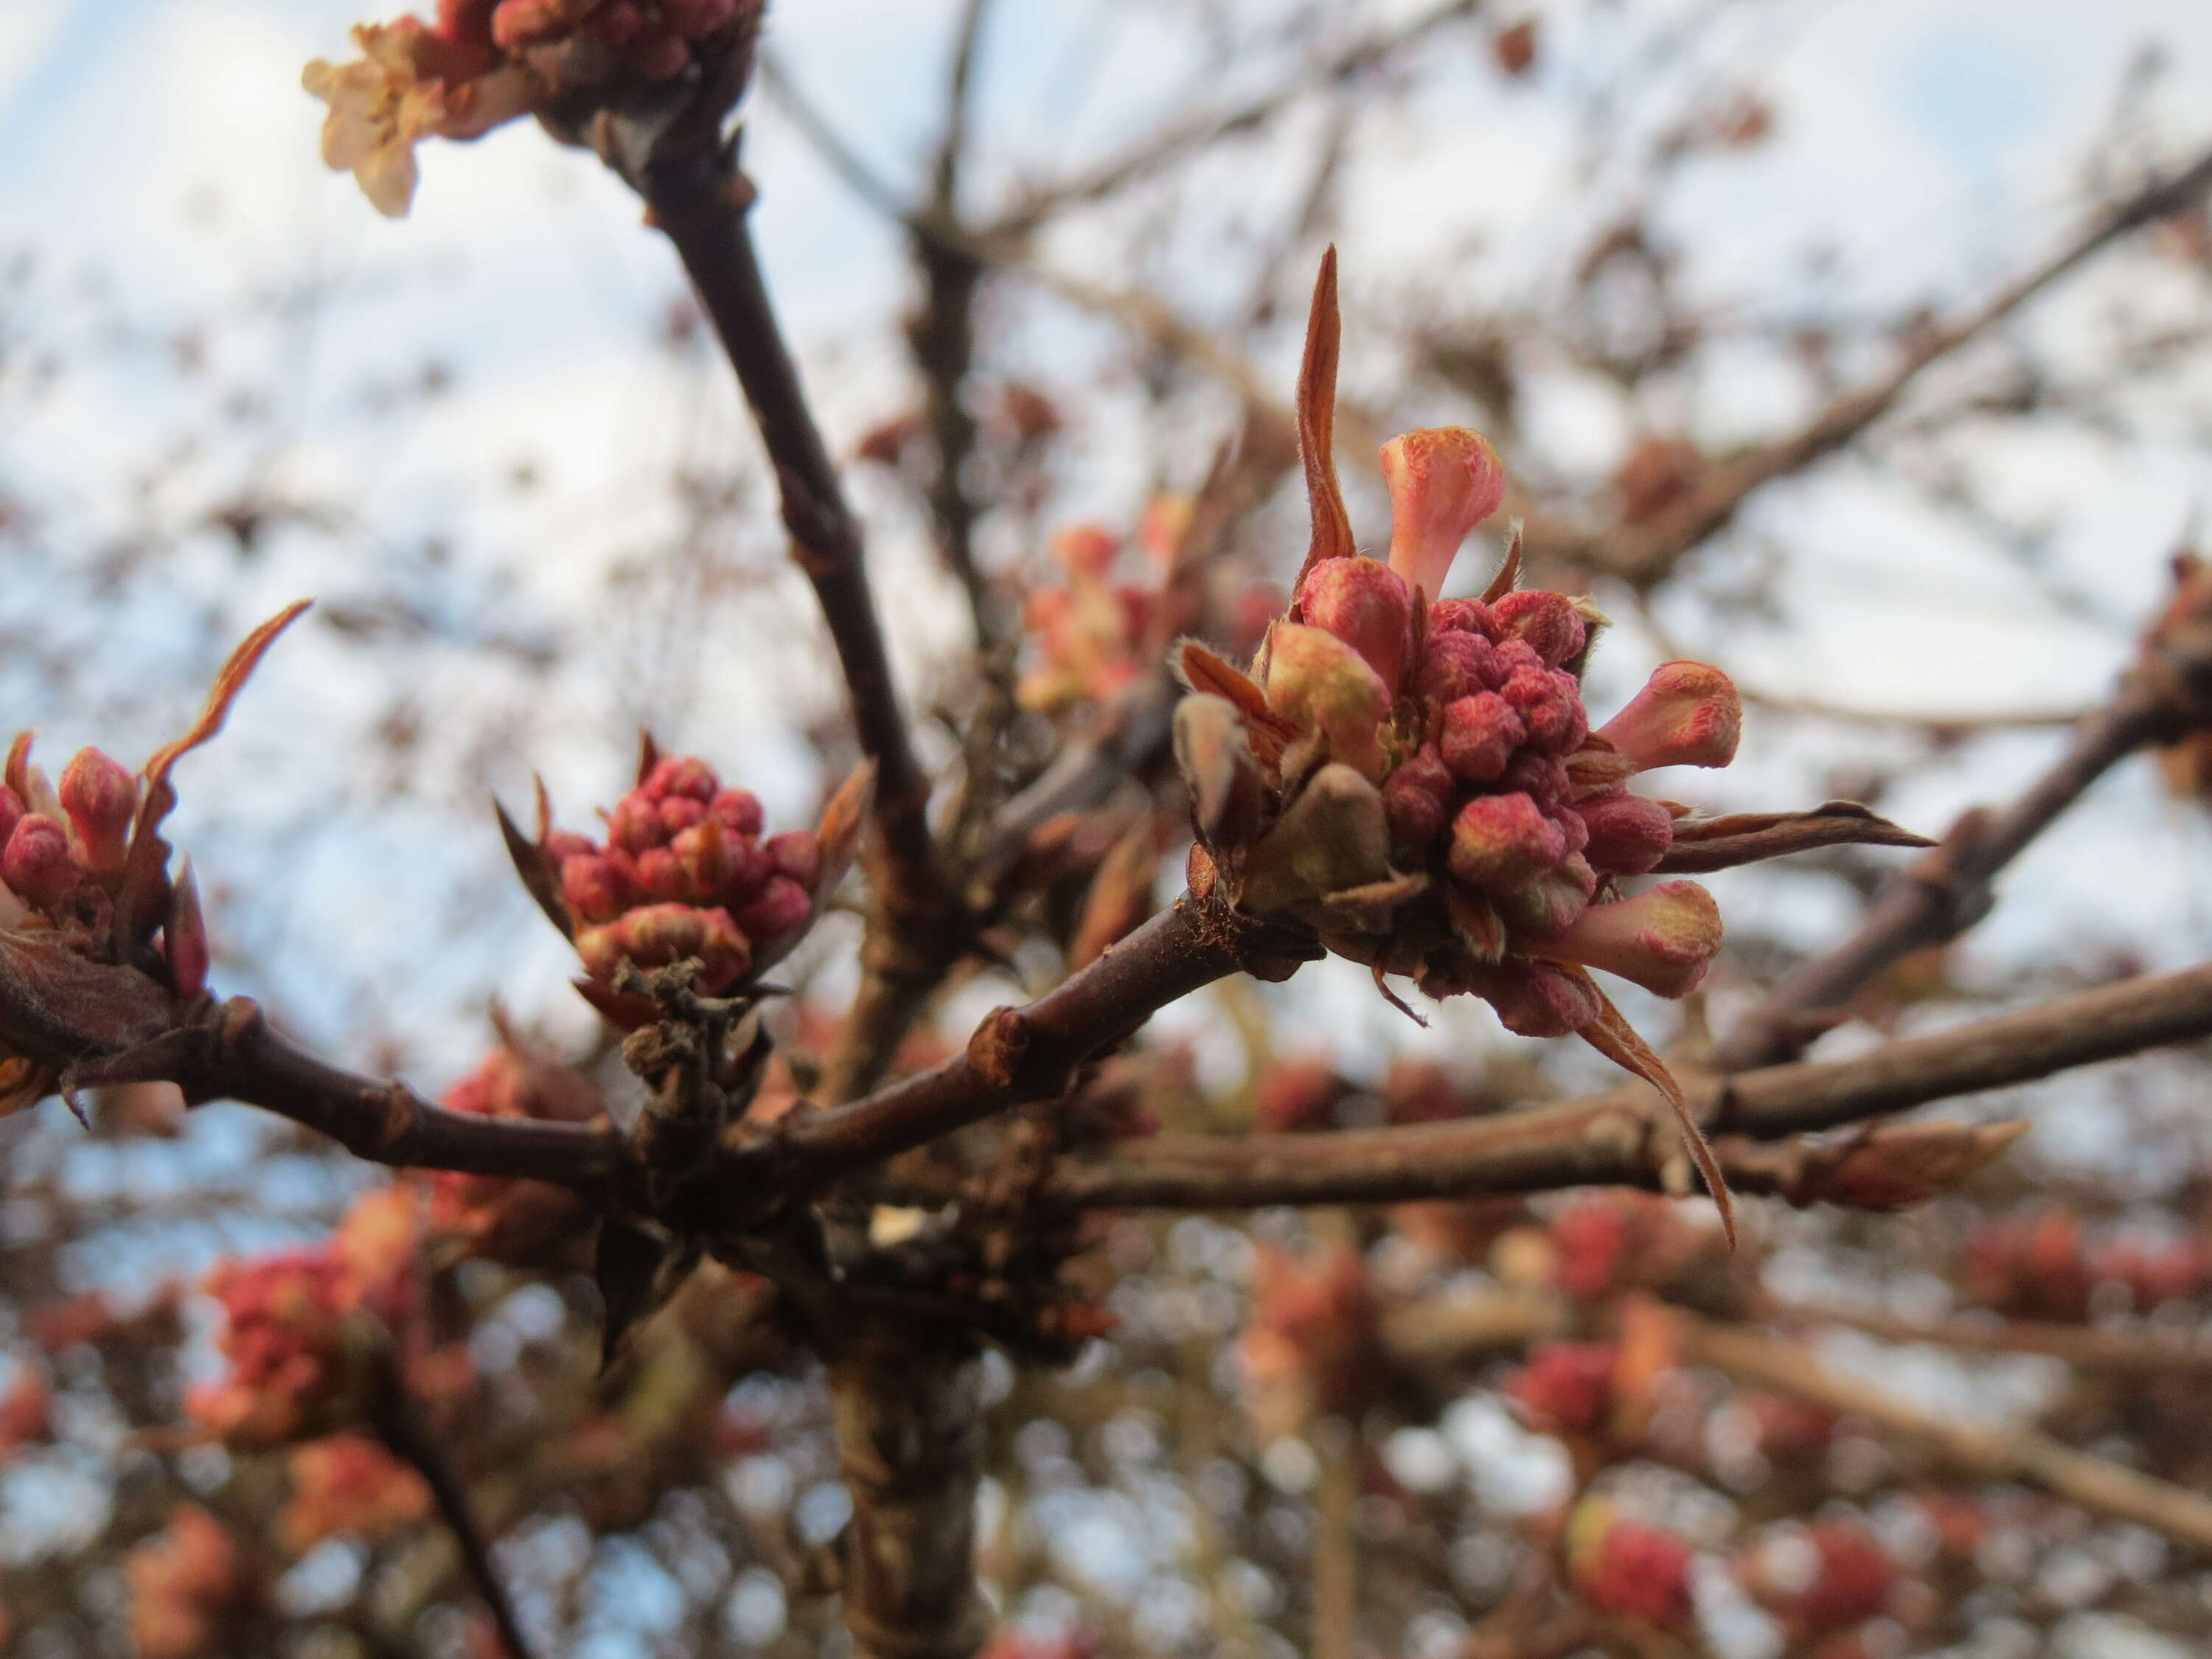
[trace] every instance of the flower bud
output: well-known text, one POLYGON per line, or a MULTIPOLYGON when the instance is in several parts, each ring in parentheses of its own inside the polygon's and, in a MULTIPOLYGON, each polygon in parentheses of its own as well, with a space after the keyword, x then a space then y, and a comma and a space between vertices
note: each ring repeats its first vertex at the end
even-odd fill
POLYGON ((786 875, 777 874, 770 877, 757 896, 736 918, 737 925, 748 939, 765 943, 779 939, 805 926, 811 914, 811 902, 805 888, 786 875))
POLYGON ((811 893, 819 878, 821 864, 819 838, 812 830, 787 830, 769 838, 763 845, 777 872, 790 878, 802 889, 811 893))
POLYGON ((1567 1036, 1593 1023, 1602 1012, 1594 987, 1545 963, 1517 957, 1481 970, 1470 988, 1492 1006, 1506 1030, 1523 1036, 1551 1038, 1567 1036))
POLYGON ((1587 853, 1592 866, 1610 876, 1633 876, 1648 872, 1665 856, 1673 842, 1673 816, 1661 803, 1621 791, 1581 800, 1572 809, 1589 830, 1587 853))
POLYGON ((1481 691, 1495 690, 1503 678, 1497 667, 1494 648, 1487 639, 1477 632, 1458 631, 1431 635, 1414 684, 1415 695, 1430 707, 1440 707, 1481 691))
POLYGON ((1530 1350, 1527 1364, 1509 1379, 1504 1391, 1538 1426, 1557 1432, 1591 1435, 1604 1428, 1612 1417, 1618 1350, 1613 1343, 1545 1341, 1530 1350))
POLYGON ((82 845, 88 869, 99 875, 114 874, 123 868, 137 805, 137 781, 127 769, 94 747, 81 750, 64 769, 58 782, 58 798, 82 845))
POLYGON ((1387 566, 1373 559, 1352 556, 1325 559, 1315 566, 1298 586, 1297 600, 1304 622, 1325 629, 1354 648, 1373 667, 1393 695, 1400 686, 1411 647, 1412 602, 1405 581, 1387 566))
POLYGON ((1266 691, 1270 708, 1302 727, 1322 733, 1331 757, 1351 766, 1371 782, 1380 781, 1384 766, 1379 730, 1391 703, 1390 693, 1377 673, 1355 649, 1322 628, 1282 623, 1273 632, 1266 691))
POLYGON ((1735 756, 1742 714, 1737 693, 1729 677, 1715 667, 1692 661, 1674 661, 1662 665, 1634 698, 1599 732, 1640 770, 1680 763, 1713 768, 1727 766, 1735 756))
POLYGON ((0 879, 20 897, 35 908, 50 910, 62 904, 76 889, 81 876, 70 855, 68 832, 59 821, 41 813, 28 813, 19 818, 0 856, 0 879))
POLYGON ((740 836, 757 836, 764 823, 764 817, 759 799, 750 792, 740 789, 720 789, 711 799, 711 811, 726 827, 740 836))
POLYGON ((696 896, 684 864, 676 852, 666 847, 654 847, 638 854, 635 862, 637 882, 647 896, 665 901, 683 901, 696 896))
POLYGON ((1562 935, 1545 945, 1546 954, 1618 975, 1662 997, 1679 998, 1698 986, 1722 942, 1723 926, 1717 905, 1702 885, 1686 880, 1667 881, 1632 897, 1590 907, 1562 935))
POLYGON ((1513 707, 1497 692, 1483 691, 1459 698, 1445 706, 1438 748, 1444 764, 1459 777, 1477 783, 1494 782, 1504 772, 1510 758, 1528 736, 1528 729, 1513 707))
POLYGON ((1080 523, 1066 526, 1054 534, 1050 544, 1051 556, 1072 574, 1092 578, 1102 578, 1115 559, 1121 545, 1119 539, 1103 526, 1091 523, 1080 523))
POLYGON ((732 848, 734 838, 718 819, 706 818, 674 836, 668 851, 681 867, 689 894, 702 896, 719 893, 728 883, 736 867, 732 848))
POLYGON ((571 911, 582 921, 593 923, 611 921, 622 912, 629 897, 629 885, 615 863, 592 851, 566 858, 561 864, 562 893, 571 911))
POLYGON ((1509 592, 1497 600, 1492 609, 1502 637, 1516 637, 1528 642, 1550 667, 1556 668, 1580 655, 1586 643, 1586 625, 1568 596, 1547 590, 1528 589, 1509 592))
POLYGON ((1401 435, 1382 447, 1382 464, 1392 504, 1392 537, 1389 561, 1391 568, 1432 599, 1437 598, 1458 550, 1468 533, 1498 508, 1504 490, 1504 470, 1491 445, 1480 433, 1462 427, 1419 430, 1401 435))
POLYGON ((1473 633, 1494 641, 1500 637, 1500 625, 1491 607, 1480 599, 1459 598, 1432 602, 1427 611, 1428 627, 1432 636, 1455 631, 1473 633))
POLYGON ((1565 933, 1586 909, 1596 887, 1596 874, 1589 862, 1578 853, 1570 852, 1559 867, 1521 888, 1495 896, 1496 907, 1517 939, 1548 941, 1565 933))
POLYGON ((1524 746, 1513 756, 1498 781, 1497 787, 1501 793, 1524 793, 1548 810, 1565 803, 1569 793, 1569 772, 1561 759, 1524 746))
POLYGON ((1449 818, 1454 778, 1434 745, 1422 749, 1392 772, 1382 788, 1382 799, 1393 848, 1412 853, 1426 848, 1442 832, 1449 818))
POLYGON ((709 815, 708 806, 699 800, 687 796, 672 796, 659 802, 657 813, 662 834, 669 839, 705 821, 709 815))
POLYGON ((572 857, 597 854, 599 847, 587 837, 574 832, 555 830, 547 836, 544 843, 544 850, 547 857, 556 866, 562 866, 572 857))
POLYGON ((1448 865, 1453 875, 1465 883, 1495 892, 1517 889, 1557 866, 1566 854, 1564 832, 1527 793, 1516 793, 1479 797, 1465 805, 1455 822, 1448 865))
POLYGON ((1687 1630, 1694 1621, 1695 1609, 1688 1580, 1692 1552, 1677 1534, 1618 1515, 1609 1499, 1595 1498, 1583 1500, 1569 1525, 1570 1576, 1577 1592, 1602 1613, 1632 1617, 1662 1629, 1687 1630))
POLYGON ((1525 668, 1516 671, 1500 687, 1499 695, 1519 713, 1527 728, 1529 742, 1547 751, 1563 755, 1578 748, 1588 736, 1587 717, 1581 701, 1580 687, 1571 676, 1559 671, 1525 668))
POLYGON ((609 844, 633 854, 661 845, 665 838, 659 814, 659 803, 641 788, 624 795, 608 817, 609 844))
POLYGON ((716 775, 704 760, 696 757, 664 757, 656 762, 641 787, 651 799, 665 801, 672 799, 688 799, 704 805, 715 798, 719 786, 716 775))

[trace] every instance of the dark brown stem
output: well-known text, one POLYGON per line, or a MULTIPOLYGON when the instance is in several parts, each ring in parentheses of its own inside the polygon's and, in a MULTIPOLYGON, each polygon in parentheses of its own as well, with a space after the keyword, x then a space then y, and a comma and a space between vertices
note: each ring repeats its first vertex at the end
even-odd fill
POLYGON ((372 1426, 386 1449, 420 1474, 432 1494, 438 1513, 453 1536, 468 1575, 485 1604, 509 1659, 532 1659, 532 1651, 521 1630, 513 1603, 492 1560, 489 1546, 465 1485, 444 1451, 429 1435, 406 1395, 395 1363, 388 1354, 383 1357, 372 1407, 372 1426))
POLYGON ((783 1139, 783 1148, 808 1181, 823 1181, 888 1158, 994 1113, 1062 1093, 1084 1063, 1108 1050, 1139 1029, 1158 1009, 1238 969, 1242 956, 1261 931, 1256 923, 1186 894, 1087 967, 1024 1008, 1000 1008, 975 1030, 963 1054, 927 1073, 901 1080, 858 1100, 798 1121, 783 1139))
MULTIPOLYGON (((1677 1144, 1653 1115, 1650 1090, 1630 1085, 1593 1097, 1486 1117, 1373 1130, 1214 1138, 1172 1136, 1124 1143, 1109 1158, 1064 1159, 1055 1165, 1047 1191, 1064 1202, 1097 1207, 1247 1208, 1263 1205, 1402 1201, 1607 1184, 1663 1188, 1677 1144)), ((1701 1120, 1764 1141, 1850 1123, 1926 1103, 2025 1082, 2073 1067, 2212 1034, 2212 966, 2138 979, 1929 1036, 1897 1042, 1852 1060, 1784 1066, 1688 1085, 1701 1120)))
POLYGON ((736 374, 776 475, 793 555, 815 590, 840 660, 861 747, 878 765, 874 811, 887 857, 889 884, 900 894, 916 896, 931 883, 932 847, 927 816, 928 784, 913 750, 869 585, 860 527, 848 505, 767 292, 749 227, 750 184, 731 167, 702 161, 656 168, 646 175, 644 189, 655 223, 674 244, 736 374))

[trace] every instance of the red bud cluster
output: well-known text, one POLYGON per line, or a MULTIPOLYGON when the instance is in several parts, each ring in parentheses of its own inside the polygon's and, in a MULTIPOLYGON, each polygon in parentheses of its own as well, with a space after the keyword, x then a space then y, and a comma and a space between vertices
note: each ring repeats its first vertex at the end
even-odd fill
MULTIPOLYGON (((577 1194, 562 1187, 526 1179, 435 1170, 421 1176, 428 1194, 424 1218, 425 1232, 459 1249, 461 1254, 516 1266, 538 1265, 582 1235, 589 1208, 577 1194)), ((495 1118, 585 1122, 603 1115, 605 1104, 596 1086, 573 1068, 504 1042, 447 1091, 441 1103, 451 1110, 495 1118)))
POLYGON ((763 811, 757 799, 743 789, 724 787, 703 759, 671 757, 658 759, 609 814, 603 843, 566 831, 549 836, 543 849, 557 872, 562 900, 574 924, 575 946, 592 979, 611 984, 623 960, 649 969, 692 957, 703 963, 702 992, 723 992, 788 948, 813 919, 813 892, 824 871, 820 841, 812 830, 791 830, 762 839, 763 811))
POLYGON ((2072 1322, 2088 1318, 2094 1296, 2101 1285, 2124 1287, 2137 1312, 2146 1312, 2166 1302, 2201 1295, 2212 1287, 2212 1250, 2197 1238, 2163 1240, 2124 1236, 2092 1243, 2077 1214, 2055 1207, 2036 1214, 1991 1220, 1981 1225, 1969 1243, 1962 1272, 1967 1295, 1980 1304, 2021 1317, 2072 1322))
POLYGON ((1794 1643, 1805 1643, 1861 1625, 1887 1612, 1902 1576, 1897 1563, 1861 1522, 1846 1517, 1780 1529, 1739 1559, 1735 1573, 1750 1595, 1777 1616, 1794 1643))
POLYGON ((1694 1621, 1694 1608, 1688 1581, 1693 1552, 1680 1535, 1626 1516, 1605 1498, 1591 1498, 1579 1504, 1569 1523, 1569 1575, 1576 1591, 1600 1611, 1639 1620, 1663 1631, 1686 1632, 1694 1621))
POLYGON ((1555 1432, 1589 1436, 1603 1432, 1613 1415, 1615 1376, 1620 1355, 1614 1343, 1548 1341, 1534 1346, 1527 1362, 1505 1384, 1504 1391, 1536 1426, 1555 1432))
POLYGON ((294 1493, 279 1517, 279 1531, 287 1549, 301 1553, 329 1537, 344 1532, 377 1540, 428 1518, 433 1501, 428 1485, 416 1470, 393 1457, 378 1441, 360 1434, 339 1434, 296 1448, 289 1457, 294 1493))

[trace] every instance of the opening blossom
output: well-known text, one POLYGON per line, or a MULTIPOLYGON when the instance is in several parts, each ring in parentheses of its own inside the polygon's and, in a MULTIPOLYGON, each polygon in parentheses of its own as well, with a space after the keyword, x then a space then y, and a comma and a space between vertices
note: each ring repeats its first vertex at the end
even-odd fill
POLYGON ((1314 536, 1289 608, 1271 627, 1248 672, 1187 641, 1177 663, 1189 693, 1178 707, 1175 739, 1199 837, 1191 859, 1192 890, 1310 929, 1328 951, 1413 981, 1432 998, 1469 993, 1489 1000, 1509 1030, 1532 1036, 1579 1036, 1666 1093, 1717 1198, 1722 1183, 1678 1085, 1590 975, 1594 969, 1676 999, 1700 984, 1723 936, 1717 906, 1696 882, 1665 878, 1638 891, 1628 884, 1843 842, 1928 844, 1850 802, 1805 812, 1705 818, 1629 788, 1638 774, 1668 766, 1725 767, 1735 757, 1742 717, 1735 688, 1722 671, 1697 662, 1668 662, 1610 721, 1594 723, 1583 703, 1583 672, 1606 618, 1588 599, 1519 586, 1520 540, 1480 597, 1443 597, 1460 544, 1503 503, 1505 471, 1488 441, 1465 428, 1413 431, 1382 450, 1393 520, 1387 563, 1356 548, 1329 454, 1339 328, 1333 252, 1317 284, 1297 401, 1314 536))

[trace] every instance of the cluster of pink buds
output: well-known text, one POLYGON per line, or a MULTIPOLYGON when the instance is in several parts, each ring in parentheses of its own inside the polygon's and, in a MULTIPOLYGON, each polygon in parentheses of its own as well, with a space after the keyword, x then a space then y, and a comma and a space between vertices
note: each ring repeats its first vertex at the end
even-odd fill
POLYGON ((1577 1505, 1569 1522, 1567 1547, 1570 1580, 1577 1594, 1600 1611, 1638 1620, 1664 1632, 1686 1632, 1696 1617, 1688 1579, 1693 1553, 1680 1535, 1630 1517, 1607 1498, 1592 1496, 1577 1505))
POLYGON ((336 1534, 350 1534, 371 1540, 381 1539, 428 1518, 433 1498, 422 1477, 369 1437, 351 1433, 336 1435, 297 1447, 289 1457, 294 1491, 279 1519, 279 1531, 286 1547, 297 1554, 336 1534))
POLYGON ((790 830, 762 839, 763 811, 758 799, 743 789, 725 788, 703 759, 671 757, 654 759, 609 815, 605 842, 558 831, 545 841, 585 968, 595 981, 611 986, 623 960, 647 969, 694 957, 704 965, 698 988, 710 994, 726 990, 779 957, 804 933, 814 915, 814 895, 824 874, 821 842, 815 830, 790 830))
POLYGON ((1672 1079, 1585 970, 1597 969, 1674 999, 1698 986, 1722 942, 1718 909, 1702 886, 1677 879, 1632 891, 1634 878, 1716 869, 1818 844, 1924 842, 1845 802, 1810 813, 1710 819, 1628 791, 1631 778, 1659 767, 1727 765, 1736 750, 1741 709, 1728 676, 1698 662, 1668 662, 1611 721, 1592 729, 1581 678, 1602 617, 1588 599, 1517 588, 1519 542, 1480 598, 1444 598, 1442 586, 1463 540, 1502 504, 1505 471, 1483 435, 1464 428, 1413 431, 1383 447, 1393 526, 1387 562, 1363 556, 1355 546, 1330 453, 1337 329, 1333 255, 1317 286, 1298 405, 1314 537, 1288 611, 1272 626, 1248 672, 1188 641, 1177 662, 1190 694, 1178 706, 1175 739, 1199 837, 1189 870, 1194 892, 1310 929, 1331 952, 1407 977, 1434 998, 1470 992, 1491 1002, 1509 1030, 1533 1036, 1577 1034, 1666 1091, 1717 1196, 1720 1178, 1672 1079))
POLYGON ((221 1378, 188 1389, 185 1411, 213 1433, 234 1445, 275 1445, 330 1432, 359 1420, 368 1404, 378 1348, 409 1329, 423 1293, 415 1266, 415 1200, 404 1188, 386 1187, 359 1200, 331 1237, 317 1245, 218 1263, 204 1286, 220 1304, 225 1319, 216 1343, 229 1368, 221 1378))
POLYGON ((1546 1341, 1532 1348, 1527 1364, 1509 1379, 1504 1390, 1535 1426, 1553 1432, 1589 1436, 1601 1434, 1612 1422, 1620 1353, 1616 1344, 1605 1342, 1546 1341))
POLYGON ((2100 1286, 2124 1291, 2135 1310, 2144 1314, 2167 1302, 2200 1296, 2212 1287, 2212 1251, 2198 1238, 2154 1239, 2124 1235, 2092 1243, 2078 1214, 2053 1207, 2036 1214, 1994 1219, 1983 1224, 1969 1241, 1962 1274, 1967 1296, 1982 1305, 2021 1317, 2076 1322, 2089 1317, 2100 1286))
POLYGON ((471 139, 572 93, 672 82, 698 62, 739 50, 758 24, 762 0, 441 0, 433 21, 409 14, 387 25, 358 25, 352 33, 363 56, 339 66, 318 58, 302 72, 305 89, 330 106, 321 139, 324 159, 332 169, 352 172, 376 210, 395 218, 407 212, 418 179, 413 147, 427 137, 471 139))
MULTIPOLYGON (((434 1170, 419 1177, 428 1190, 423 1231, 462 1255, 519 1266, 539 1265, 586 1233, 588 1212, 581 1198, 565 1188, 523 1178, 434 1170)), ((453 1085, 441 1102, 449 1110, 495 1118, 585 1122, 603 1115, 606 1105, 596 1086, 577 1071, 508 1040, 492 1049, 473 1071, 453 1085)))
POLYGON ((164 1529, 131 1549, 122 1562, 129 1597, 129 1626, 135 1652, 143 1659, 193 1659, 226 1650, 225 1629, 240 1609, 249 1583, 240 1550, 223 1525, 202 1507, 186 1504, 173 1512, 164 1529))

